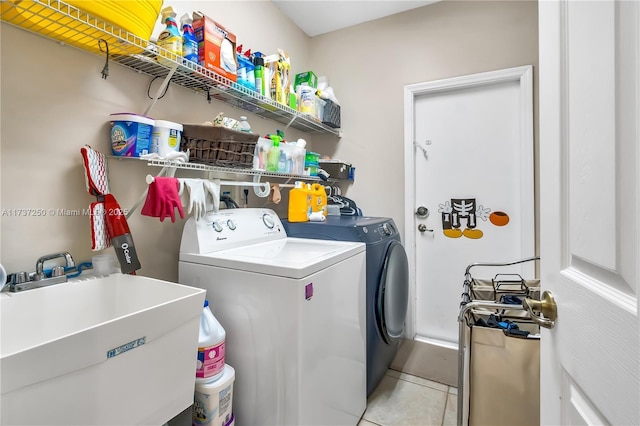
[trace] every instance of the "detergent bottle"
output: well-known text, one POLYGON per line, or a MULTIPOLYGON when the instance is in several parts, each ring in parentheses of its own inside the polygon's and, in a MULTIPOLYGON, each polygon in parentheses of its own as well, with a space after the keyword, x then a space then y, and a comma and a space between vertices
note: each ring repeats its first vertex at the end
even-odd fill
POLYGON ((215 317, 210 309, 208 300, 205 300, 200 322, 196 375, 196 379, 206 379, 215 380, 223 375, 225 363, 225 344, 226 334, 224 329, 215 317))
POLYGON ((185 13, 181 18, 182 32, 183 30, 182 39, 182 55, 184 59, 183 63, 191 66, 198 63, 198 42, 195 36, 192 24, 193 20, 189 14, 185 13))
MULTIPOLYGON (((176 20, 175 21, 176 13, 170 5, 162 9, 162 19, 166 26, 165 30, 162 31, 158 37, 157 45, 170 53, 174 54, 181 58, 182 56, 182 45, 183 41, 176 20)), ((173 65, 173 63, 167 59, 168 55, 167 52, 161 51, 158 60, 162 63, 169 66, 173 65)))
POLYGON ((309 221, 309 215, 311 207, 311 195, 304 183, 296 180, 294 188, 291 189, 289 193, 288 216, 288 222, 304 222, 309 221))
POLYGON ((311 192, 312 196, 311 200, 311 204, 312 213, 318 212, 322 212, 325 217, 328 215, 327 198, 325 188, 322 184, 314 183, 311 187, 311 192))
POLYGON ((264 60, 263 56, 261 52, 255 52, 253 56, 254 69, 254 73, 255 91, 260 94, 264 96, 266 92, 265 90, 264 67, 264 60))

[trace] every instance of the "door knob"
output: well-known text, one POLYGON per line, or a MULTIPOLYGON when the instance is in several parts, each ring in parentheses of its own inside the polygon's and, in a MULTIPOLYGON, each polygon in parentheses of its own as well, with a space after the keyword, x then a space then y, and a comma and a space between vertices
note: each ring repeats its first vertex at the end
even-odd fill
POLYGON ((423 224, 419 224, 418 227, 419 232, 424 233, 425 231, 429 232, 433 232, 433 229, 427 229, 426 225, 423 224))
POLYGON ((425 218, 429 216, 429 209, 423 206, 419 206, 421 207, 418 207, 415 214, 420 217, 425 218))
POLYGON ((534 322, 542 327, 551 329, 555 326, 555 322, 557 318, 557 305, 553 294, 549 291, 543 291, 541 300, 526 298, 523 300, 522 305, 528 312, 534 322), (540 312, 543 316, 538 315, 540 312))

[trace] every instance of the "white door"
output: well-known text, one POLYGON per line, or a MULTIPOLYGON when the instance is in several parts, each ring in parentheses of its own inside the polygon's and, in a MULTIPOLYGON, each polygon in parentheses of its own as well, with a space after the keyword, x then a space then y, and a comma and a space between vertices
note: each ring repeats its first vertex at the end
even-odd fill
MULTIPOLYGON (((469 264, 479 262, 503 263, 531 257, 535 254, 534 237, 532 67, 526 66, 406 86, 405 91, 406 119, 408 123, 406 149, 407 210, 405 239, 415 282, 408 324, 409 337, 435 344, 456 348, 458 339, 458 316, 465 270, 469 264)), ((534 263, 527 263, 508 268, 487 268, 479 271, 481 279, 492 277, 499 272, 519 273, 525 278, 534 278, 534 263)))
POLYGON ((558 318, 556 328, 543 331, 541 339, 541 424, 589 424, 640 425, 640 368, 638 298, 640 279, 640 191, 640 1, 539 1, 540 92, 541 286, 556 296, 558 318))

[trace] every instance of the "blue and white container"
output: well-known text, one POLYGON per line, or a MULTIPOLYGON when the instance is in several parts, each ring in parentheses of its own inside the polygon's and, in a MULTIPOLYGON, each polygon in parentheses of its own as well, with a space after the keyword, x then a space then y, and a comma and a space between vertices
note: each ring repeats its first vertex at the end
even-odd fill
POLYGON ((151 136, 154 125, 154 120, 148 117, 130 113, 116 113, 110 115, 110 137, 113 156, 139 157, 150 152, 151 144, 151 136))
POLYGON ((194 398, 194 403, 192 407, 192 426, 230 426, 234 424, 234 417, 232 408, 233 402, 233 386, 235 378, 235 371, 230 365, 225 364, 223 374, 220 378, 214 380, 208 379, 196 379, 194 398))

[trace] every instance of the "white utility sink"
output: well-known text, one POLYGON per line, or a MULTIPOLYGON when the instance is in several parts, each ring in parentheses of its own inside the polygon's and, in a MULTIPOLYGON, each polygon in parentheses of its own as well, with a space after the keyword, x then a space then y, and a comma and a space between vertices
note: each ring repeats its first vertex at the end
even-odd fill
POLYGON ((161 425, 186 408, 193 402, 199 324, 205 295, 205 290, 140 276, 116 274, 110 276, 69 282, 17 293, 1 293, 0 376, 0 425, 38 424, 58 425, 161 425))

